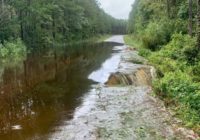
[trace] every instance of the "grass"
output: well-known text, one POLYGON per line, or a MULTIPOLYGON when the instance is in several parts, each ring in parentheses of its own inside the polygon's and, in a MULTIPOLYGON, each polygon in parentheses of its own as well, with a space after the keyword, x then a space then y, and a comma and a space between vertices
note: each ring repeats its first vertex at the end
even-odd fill
POLYGON ((142 45, 140 40, 137 36, 131 35, 125 35, 124 38, 124 40, 126 44, 127 45, 132 48, 140 49, 141 44, 142 45))
POLYGON ((141 40, 138 36, 130 35, 125 35, 124 38, 125 44, 132 48, 134 48, 138 51, 140 56, 146 57, 150 55, 151 51, 145 48, 141 47, 143 45, 141 40))

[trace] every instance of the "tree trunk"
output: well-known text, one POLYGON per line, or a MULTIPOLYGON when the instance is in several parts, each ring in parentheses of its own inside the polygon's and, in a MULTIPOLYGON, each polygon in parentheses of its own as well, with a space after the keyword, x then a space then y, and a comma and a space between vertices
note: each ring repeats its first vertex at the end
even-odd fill
POLYGON ((2 12, 3 14, 4 10, 4 0, 1 0, 2 12))
POLYGON ((167 0, 167 10, 168 18, 172 17, 170 15, 170 0, 167 0))
POLYGON ((188 32, 191 37, 192 35, 193 31, 192 27, 193 29, 193 15, 192 11, 193 13, 192 7, 193 3, 192 0, 188 0, 189 4, 188 7, 189 11, 189 15, 188 28, 188 32))
POLYGON ((200 0, 197 0, 197 46, 200 51, 200 0))
POLYGON ((55 14, 53 12, 52 17, 52 34, 53 40, 52 44, 53 42, 53 48, 55 44, 56 34, 56 27, 55 18, 55 14))
POLYGON ((22 16, 22 12, 21 10, 19 14, 20 24, 20 32, 21 38, 24 42, 24 30, 22 16))

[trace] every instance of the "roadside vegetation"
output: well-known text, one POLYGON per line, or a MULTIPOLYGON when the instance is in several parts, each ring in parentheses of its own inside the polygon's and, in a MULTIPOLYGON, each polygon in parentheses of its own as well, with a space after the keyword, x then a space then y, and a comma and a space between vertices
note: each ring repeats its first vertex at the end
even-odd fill
POLYGON ((97 37, 107 34, 114 34, 125 33, 126 29, 126 21, 122 20, 118 20, 112 17, 103 11, 99 6, 96 0, 61 0, 57 1, 53 0, 12 0, 2 0, 0 4, 0 58, 3 59, 9 57, 15 58, 16 55, 21 56, 21 54, 25 54, 27 50, 34 48, 38 48, 53 47, 62 46, 68 44, 72 42, 78 42, 82 40, 90 40, 92 37, 92 41, 96 36, 96 40, 100 39, 97 37))
POLYGON ((166 104, 174 108, 176 115, 182 119, 184 125, 193 129, 200 134, 200 50, 200 32, 199 28, 200 24, 200 13, 199 1, 193 0, 166 0, 136 0, 132 8, 129 19, 128 27, 129 35, 125 36, 125 43, 139 50, 139 54, 145 57, 149 60, 149 63, 155 66, 157 70, 158 76, 153 85, 155 93, 164 100, 166 104))

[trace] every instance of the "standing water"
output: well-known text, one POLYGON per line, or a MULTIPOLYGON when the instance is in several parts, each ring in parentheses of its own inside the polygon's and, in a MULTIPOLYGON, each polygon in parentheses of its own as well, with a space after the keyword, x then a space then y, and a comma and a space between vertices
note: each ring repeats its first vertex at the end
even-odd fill
POLYGON ((1 62, 0 73, 0 139, 5 140, 29 140, 36 139, 42 140, 46 139, 51 135, 60 130, 55 129, 63 125, 63 123, 76 117, 81 111, 81 107, 84 112, 83 103, 83 98, 87 96, 95 83, 96 82, 104 83, 111 72, 113 72, 117 68, 120 57, 119 55, 112 55, 118 52, 113 49, 114 46, 118 46, 122 45, 118 43, 106 42, 108 43, 91 44, 93 43, 76 45, 60 48, 56 50, 35 51, 35 53, 28 54, 26 60, 19 60, 16 62, 1 62), (100 71, 100 74, 98 70, 101 67, 104 67, 100 71), (80 112, 77 112, 78 108, 80 112))

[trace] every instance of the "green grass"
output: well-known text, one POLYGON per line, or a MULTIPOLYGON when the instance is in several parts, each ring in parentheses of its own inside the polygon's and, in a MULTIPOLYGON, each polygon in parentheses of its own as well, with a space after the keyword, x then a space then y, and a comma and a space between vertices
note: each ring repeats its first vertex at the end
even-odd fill
POLYGON ((134 48, 140 53, 138 54, 144 57, 146 57, 150 55, 151 51, 141 46, 143 45, 141 40, 138 36, 130 35, 125 35, 124 38, 125 44, 132 48, 134 48))
POLYGON ((124 38, 125 44, 129 46, 130 47, 134 48, 139 49, 140 46, 142 45, 140 40, 137 36, 131 35, 125 35, 124 38))

